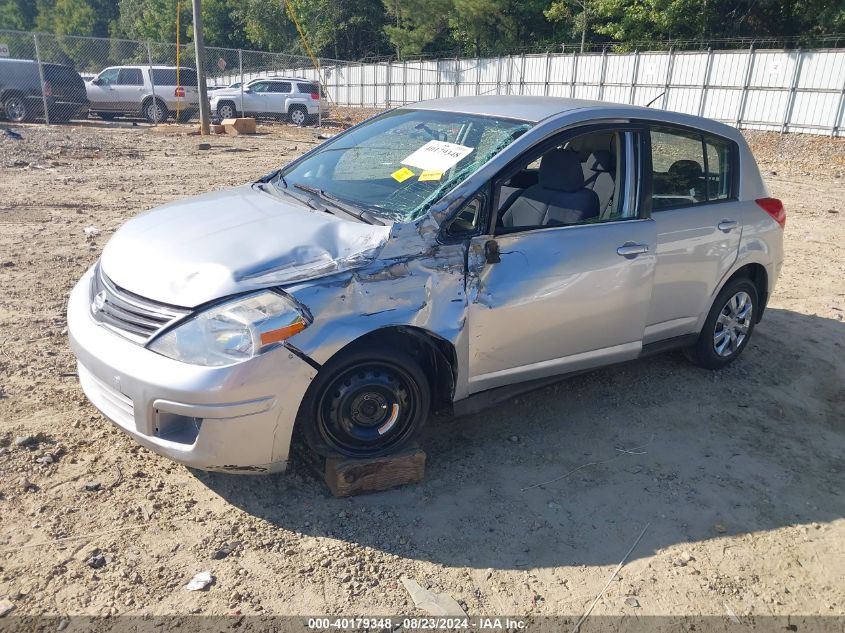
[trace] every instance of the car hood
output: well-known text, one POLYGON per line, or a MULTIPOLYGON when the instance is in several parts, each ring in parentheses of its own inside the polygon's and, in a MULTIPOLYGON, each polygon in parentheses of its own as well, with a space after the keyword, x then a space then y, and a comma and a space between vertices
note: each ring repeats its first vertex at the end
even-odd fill
POLYGON ((223 97, 240 98, 241 94, 240 89, 219 88, 209 91, 209 96, 218 97, 223 97))
POLYGON ((235 293, 324 276, 363 265, 375 259, 390 235, 390 227, 365 224, 308 208, 292 200, 261 191, 257 186, 247 185, 168 204, 143 214, 129 221, 116 232, 105 248, 101 260, 102 270, 116 285, 145 298, 178 306, 191 307, 235 293))

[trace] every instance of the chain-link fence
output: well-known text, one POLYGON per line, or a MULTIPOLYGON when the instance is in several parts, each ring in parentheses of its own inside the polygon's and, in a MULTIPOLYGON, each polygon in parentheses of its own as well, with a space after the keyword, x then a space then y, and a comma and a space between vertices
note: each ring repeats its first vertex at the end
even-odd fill
MULTIPOLYGON (((315 65, 308 57, 234 49, 206 48, 205 67, 212 115, 222 118, 240 115, 272 117, 300 124, 320 123, 332 104, 358 109, 382 109, 426 99, 451 96, 500 95, 558 96, 635 104, 705 116, 739 127, 845 136, 845 49, 763 49, 751 44, 746 50, 689 50, 528 54, 481 58, 359 62, 319 59, 315 65)), ((199 102, 193 46, 0 31, 0 71, 0 107, 11 120, 48 119, 53 123, 75 117, 140 117, 157 124, 166 120, 187 121, 197 114, 199 102)))
MULTIPOLYGON (((87 117, 109 120, 117 118, 144 119, 154 124, 170 121, 186 122, 196 117, 200 108, 194 46, 130 40, 53 35, 0 30, 0 113, 8 120, 56 123, 87 117)), ((297 123, 318 123, 327 112, 328 96, 320 87, 320 73, 309 58, 292 55, 206 47, 204 67, 213 117, 219 114, 217 105, 222 101, 233 106, 222 112, 293 120, 297 123), (285 82, 272 81, 280 78, 293 79, 285 82)), ((338 62, 325 60, 324 65, 338 62)))

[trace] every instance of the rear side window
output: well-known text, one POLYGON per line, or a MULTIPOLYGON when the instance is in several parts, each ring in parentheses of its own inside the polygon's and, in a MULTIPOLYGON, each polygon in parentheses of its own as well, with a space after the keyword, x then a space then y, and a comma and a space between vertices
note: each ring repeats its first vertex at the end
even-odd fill
POLYGON ((718 200, 729 199, 732 195, 732 180, 734 176, 732 143, 720 138, 685 130, 658 127, 651 130, 652 174, 652 211, 699 205, 718 200))
POLYGON ((291 93, 291 83, 287 82, 272 82, 270 85, 269 92, 278 93, 291 93))
POLYGON ((137 68, 124 68, 120 70, 117 83, 121 85, 143 85, 143 82, 141 70, 137 68))

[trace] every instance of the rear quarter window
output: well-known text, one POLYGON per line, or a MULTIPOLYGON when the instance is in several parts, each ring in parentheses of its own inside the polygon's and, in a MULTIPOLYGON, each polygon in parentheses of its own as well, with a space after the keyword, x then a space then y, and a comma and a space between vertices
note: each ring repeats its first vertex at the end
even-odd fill
POLYGON ((197 78, 196 71, 188 68, 179 68, 179 75, 177 83, 177 73, 175 68, 171 69, 152 69, 152 78, 155 85, 160 86, 197 86, 197 78))
POLYGON ((311 94, 320 92, 320 96, 323 96, 321 91, 318 90, 318 86, 313 83, 299 83, 298 85, 300 93, 311 94))

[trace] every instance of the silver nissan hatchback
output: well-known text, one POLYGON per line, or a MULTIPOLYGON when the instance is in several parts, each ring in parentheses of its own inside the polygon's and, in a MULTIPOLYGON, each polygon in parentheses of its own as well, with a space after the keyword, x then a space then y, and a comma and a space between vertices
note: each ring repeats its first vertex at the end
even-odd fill
POLYGON ((432 100, 395 109, 360 123, 257 182, 163 206, 132 219, 114 234, 99 260, 76 285, 68 304, 69 332, 82 388, 95 406, 143 446, 191 467, 230 472, 283 471, 295 429, 320 454, 362 457, 390 454, 410 444, 434 409, 465 412, 576 372, 678 347, 703 368, 718 369, 739 357, 761 318, 782 264, 783 205, 769 195, 749 149, 738 130, 706 119, 637 107, 557 98, 494 96, 432 100))

